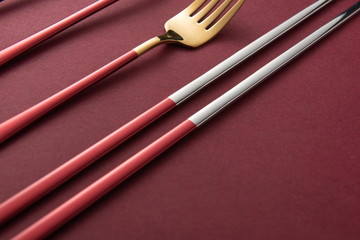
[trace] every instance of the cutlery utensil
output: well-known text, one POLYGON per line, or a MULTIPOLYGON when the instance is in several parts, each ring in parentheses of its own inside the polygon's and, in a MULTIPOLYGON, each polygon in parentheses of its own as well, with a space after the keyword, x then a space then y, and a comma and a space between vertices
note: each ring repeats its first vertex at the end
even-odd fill
POLYGON ((325 6, 333 0, 320 0, 311 5, 256 40, 244 48, 203 75, 193 81, 156 105, 136 118, 112 133, 84 151, 63 164, 34 183, 1 204, 0 205, 0 223, 5 221, 33 203, 89 165, 110 151, 130 137, 164 114, 191 97, 230 69, 236 66, 250 57, 267 45, 325 6))
POLYGON ((23 239, 35 239, 44 237, 51 233, 92 204, 149 162, 171 146, 194 130, 198 128, 236 100, 283 67, 298 56, 303 52, 308 49, 351 17, 355 15, 360 9, 360 1, 323 26, 260 69, 199 111, 170 131, 123 163, 83 190, 51 212, 29 227, 19 234, 14 239, 18 240, 23 239))
POLYGON ((88 17, 119 0, 100 0, 86 7, 79 11, 60 21, 34 34, 6 48, 0 51, 0 66, 6 63, 17 56, 33 47, 50 38, 60 32, 66 29, 88 17))
POLYGON ((202 7, 207 0, 196 0, 181 12, 166 22, 165 25, 166 33, 160 36, 154 37, 89 75, 61 91, 10 119, 0 124, 0 143, 21 129, 67 100, 109 75, 154 47, 161 44, 168 43, 178 43, 190 47, 197 47, 205 43, 214 37, 231 19, 243 4, 245 0, 237 0, 235 4, 218 20, 217 19, 234 0, 226 0, 209 15, 207 15, 220 0, 212 0, 201 9, 200 11, 193 15, 198 9, 202 7))

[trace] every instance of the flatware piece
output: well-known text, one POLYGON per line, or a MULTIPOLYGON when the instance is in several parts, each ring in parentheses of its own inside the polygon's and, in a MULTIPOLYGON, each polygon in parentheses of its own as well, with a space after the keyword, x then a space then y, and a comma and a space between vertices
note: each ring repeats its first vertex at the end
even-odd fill
POLYGON ((357 3, 334 19, 329 22, 279 56, 215 100, 199 111, 170 131, 102 177, 32 225, 26 229, 14 238, 15 240, 28 239, 36 239, 44 237, 48 235, 92 204, 153 159, 188 134, 202 125, 214 116, 250 90, 266 79, 320 40, 358 12, 360 9, 360 2, 357 3))
POLYGON ((218 20, 217 19, 234 0, 226 0, 209 15, 211 11, 220 0, 212 0, 207 4, 198 12, 194 14, 198 9, 200 9, 207 0, 196 0, 181 12, 166 22, 165 25, 166 33, 162 35, 152 38, 120 57, 96 71, 70 86, 41 102, 16 116, 0 124, 0 143, 32 122, 77 94, 109 75, 154 47, 161 44, 168 43, 178 43, 190 47, 197 47, 207 42, 215 36, 231 19, 243 4, 245 0, 237 0, 235 4, 218 20))
POLYGON ((6 201, 0 204, 0 223, 5 221, 13 216, 46 194, 107 153, 155 120, 180 104, 214 81, 220 76, 232 68, 249 58, 261 49, 298 24, 331 2, 331 0, 320 0, 311 5, 253 42, 201 76, 174 93, 150 109, 120 128, 57 168, 6 201))
POLYGON ((0 51, 0 66, 6 63, 17 56, 35 46, 64 30, 81 21, 113 3, 119 0, 100 0, 86 7, 79 11, 60 21, 24 39, 0 51))

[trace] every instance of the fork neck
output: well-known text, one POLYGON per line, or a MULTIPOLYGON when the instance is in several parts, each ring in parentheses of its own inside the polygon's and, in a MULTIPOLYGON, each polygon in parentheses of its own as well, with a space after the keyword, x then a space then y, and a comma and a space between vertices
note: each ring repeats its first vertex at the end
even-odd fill
POLYGON ((139 56, 145 53, 154 47, 163 43, 178 42, 182 40, 183 40, 183 38, 173 30, 168 30, 167 32, 162 35, 152 38, 136 47, 134 50, 139 56))

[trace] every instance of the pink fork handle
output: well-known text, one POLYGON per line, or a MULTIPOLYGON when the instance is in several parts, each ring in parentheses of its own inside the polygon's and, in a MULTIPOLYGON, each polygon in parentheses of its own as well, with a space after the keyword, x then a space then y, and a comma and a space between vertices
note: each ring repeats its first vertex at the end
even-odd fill
POLYGON ((123 181, 164 151, 196 128, 195 124, 189 120, 186 120, 175 128, 129 159, 124 162, 107 174, 73 197, 45 216, 15 237, 16 240, 24 240, 44 238, 100 198, 114 188, 123 181))
POLYGON ((73 96, 104 78, 133 60, 138 57, 138 53, 132 50, 108 64, 84 78, 80 80, 72 85, 57 93, 43 101, 19 114, 0 124, 0 143, 4 141, 17 132, 65 101, 69 99, 73 96))
POLYGON ((117 1, 118 0, 100 0, 88 6, 66 18, 42 30, 37 33, 18 42, 6 48, 0 52, 0 66, 14 58, 22 53, 27 50, 42 42, 60 32, 82 20, 90 16, 100 10, 104 8, 117 1))
POLYGON ((9 219, 61 184, 114 148, 152 122, 176 106, 174 102, 168 98, 167 98, 125 125, 76 156, 48 174, 20 192, 9 199, 0 205, 0 224, 9 219))

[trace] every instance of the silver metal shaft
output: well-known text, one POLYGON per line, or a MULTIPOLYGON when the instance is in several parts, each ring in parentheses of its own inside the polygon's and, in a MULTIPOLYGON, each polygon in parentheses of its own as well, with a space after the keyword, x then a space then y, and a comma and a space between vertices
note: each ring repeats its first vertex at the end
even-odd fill
POLYGON ((289 62, 295 58, 300 54, 316 43, 351 17, 355 15, 360 9, 360 1, 359 1, 337 17, 326 24, 282 54, 263 67, 246 79, 209 104, 188 119, 198 126, 200 126, 216 114, 253 88, 266 79, 271 75, 283 67, 289 62))
POLYGON ((334 0, 319 0, 292 17, 286 21, 262 36, 245 47, 207 72, 168 97, 172 100, 178 105, 196 93, 215 80, 228 71, 247 59, 294 27, 303 21, 328 4, 334 0))

